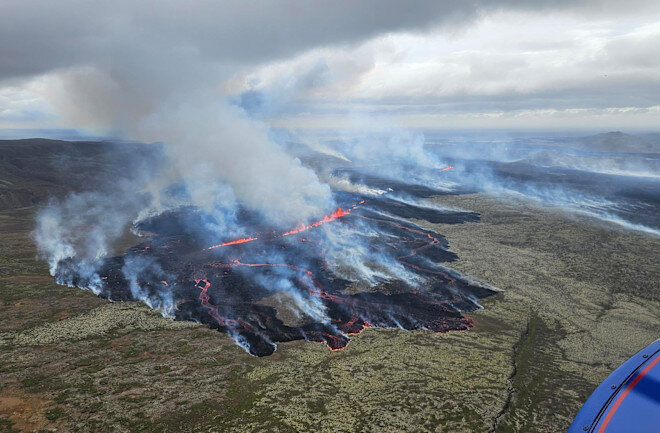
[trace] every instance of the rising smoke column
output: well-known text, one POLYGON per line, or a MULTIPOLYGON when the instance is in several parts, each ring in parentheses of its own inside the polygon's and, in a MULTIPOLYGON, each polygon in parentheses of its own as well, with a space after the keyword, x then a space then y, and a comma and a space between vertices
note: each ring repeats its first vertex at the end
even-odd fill
MULTIPOLYGON (((121 234, 151 218, 171 212, 202 214, 190 230, 196 237, 223 244, 251 236, 253 226, 266 226, 272 230, 289 229, 291 237, 338 207, 329 187, 310 169, 284 151, 273 138, 267 125, 253 118, 221 93, 221 86, 236 72, 232 63, 209 58, 204 46, 194 46, 185 36, 171 46, 135 45, 130 31, 120 33, 125 36, 107 35, 103 26, 99 26, 102 36, 97 39, 103 49, 86 50, 75 60, 55 66, 44 78, 44 93, 62 119, 77 127, 86 127, 131 140, 163 143, 170 163, 159 167, 144 165, 140 174, 124 173, 118 178, 128 186, 115 189, 116 179, 109 179, 107 190, 85 193, 85 200, 72 196, 50 204, 40 212, 35 236, 41 253, 51 263, 51 271, 61 283, 89 288, 100 294, 111 280, 128 291, 123 299, 139 299, 169 315, 175 310, 174 291, 185 285, 163 284, 177 274, 160 262, 132 257, 111 257, 121 234), (109 262, 122 264, 111 276, 99 270, 109 262)), ((337 257, 351 258, 354 262, 344 261, 355 269, 346 275, 367 273, 365 262, 382 259, 365 248, 365 255, 333 254, 337 257)), ((327 244, 344 250, 361 251, 359 242, 327 244)), ((150 43, 154 34, 141 34, 142 29, 154 29, 147 24, 137 29, 131 27, 133 19, 124 23, 150 43)), ((283 275, 277 282, 283 286, 291 276, 283 275)), ((396 151, 397 141, 391 141, 390 151, 396 151)), ((376 276, 382 280, 388 274, 380 273, 376 276)), ((231 246, 253 244, 245 242, 231 246)))
POLYGON ((110 74, 100 66, 69 69, 52 78, 57 84, 50 87, 50 98, 65 117, 76 123, 115 132, 123 137, 149 142, 163 142, 168 162, 158 165, 145 162, 138 173, 126 171, 119 180, 123 187, 117 189, 110 182, 106 191, 89 192, 69 197, 45 207, 37 218, 38 224, 35 234, 40 253, 51 263, 51 273, 59 261, 70 258, 85 262, 89 275, 94 276, 94 263, 106 255, 125 229, 146 218, 183 205, 195 206, 207 215, 199 235, 215 239, 221 234, 230 238, 246 230, 236 216, 239 209, 248 209, 269 225, 289 227, 335 209, 329 187, 320 181, 314 172, 286 153, 269 135, 269 128, 263 123, 249 119, 241 109, 218 97, 210 96, 199 88, 213 83, 210 70, 187 72, 189 78, 184 85, 175 84, 173 75, 156 73, 151 64, 141 63, 139 68, 123 70, 134 64, 118 62, 110 74), (77 229, 80 225, 94 228, 92 233, 77 229), (100 217, 100 212, 107 212, 107 221, 100 217))

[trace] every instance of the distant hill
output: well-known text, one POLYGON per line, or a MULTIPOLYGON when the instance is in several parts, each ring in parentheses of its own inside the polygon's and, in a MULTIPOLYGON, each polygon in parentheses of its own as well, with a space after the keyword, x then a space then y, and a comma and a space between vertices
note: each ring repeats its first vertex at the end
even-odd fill
POLYGON ((578 147, 581 149, 602 152, 633 153, 655 153, 660 152, 660 140, 652 140, 656 136, 660 139, 660 134, 649 134, 645 137, 628 134, 619 131, 615 131, 579 138, 573 147, 578 147))
POLYGON ((101 141, 68 141, 33 138, 35 139, 0 140, 0 210, 31 206, 40 204, 50 196, 60 196, 72 191, 79 191, 90 188, 106 179, 119 179, 130 175, 136 164, 148 157, 157 162, 159 146, 133 143, 101 141))

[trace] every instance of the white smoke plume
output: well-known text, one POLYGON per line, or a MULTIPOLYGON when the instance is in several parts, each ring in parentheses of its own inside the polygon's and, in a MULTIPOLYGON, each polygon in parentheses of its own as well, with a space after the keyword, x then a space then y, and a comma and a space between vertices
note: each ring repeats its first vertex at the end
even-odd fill
POLYGON ((53 102, 63 114, 77 124, 116 132, 128 138, 145 142, 164 142, 171 162, 168 175, 172 182, 182 180, 186 183, 194 206, 207 207, 226 198, 226 194, 217 195, 215 191, 231 189, 236 203, 261 213, 269 222, 280 225, 290 225, 321 215, 333 206, 329 188, 320 182, 312 171, 303 167, 298 160, 288 155, 269 135, 269 128, 263 123, 249 118, 244 111, 216 94, 208 95, 203 89, 214 81, 207 75, 215 71, 201 71, 198 76, 190 77, 186 85, 177 85, 166 80, 160 86, 149 82, 149 70, 114 71, 112 75, 95 68, 85 68, 68 71, 54 78, 58 83, 50 95, 53 102), (76 99, 83 99, 86 104, 76 105, 76 99))
POLYGON ((48 261, 51 273, 54 275, 59 262, 74 258, 91 262, 101 259, 111 253, 115 241, 125 233, 132 220, 136 218, 140 210, 149 207, 149 196, 135 191, 132 183, 125 181, 117 184, 115 189, 103 192, 88 192, 73 194, 62 200, 53 200, 37 215, 37 224, 34 235, 40 254, 48 261))

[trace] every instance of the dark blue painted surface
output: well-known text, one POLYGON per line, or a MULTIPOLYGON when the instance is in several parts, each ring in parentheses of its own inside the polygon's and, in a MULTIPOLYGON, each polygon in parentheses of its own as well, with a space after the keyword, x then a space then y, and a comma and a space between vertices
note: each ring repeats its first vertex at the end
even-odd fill
POLYGON ((660 433, 660 339, 633 356, 618 368, 594 391, 576 417, 567 433, 582 433, 586 432, 595 433, 660 433))

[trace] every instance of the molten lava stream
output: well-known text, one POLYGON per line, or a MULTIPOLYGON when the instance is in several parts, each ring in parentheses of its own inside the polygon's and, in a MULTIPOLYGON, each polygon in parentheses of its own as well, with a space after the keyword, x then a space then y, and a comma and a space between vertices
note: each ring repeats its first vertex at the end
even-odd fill
MULTIPOLYGON (((330 214, 325 216, 322 220, 317 221, 308 225, 303 224, 298 227, 284 233, 280 236, 288 236, 306 231, 311 228, 317 227, 323 224, 334 221, 339 218, 348 215, 360 205, 366 201, 362 200, 347 210, 344 210, 340 207, 330 214)), ((254 241, 259 238, 251 236, 249 237, 243 238, 207 247, 208 250, 226 246, 241 244, 254 241)))
POLYGON ((218 307, 210 303, 210 295, 208 295, 208 290, 212 284, 206 278, 202 279, 195 279, 196 286, 201 289, 199 297, 201 305, 208 310, 210 315, 214 318, 220 327, 235 329, 242 327, 249 329, 253 328, 251 324, 250 324, 241 320, 230 319, 220 316, 218 307), (205 285, 200 286, 201 281, 205 285))
POLYGON ((228 242, 211 246, 206 249, 214 249, 220 247, 233 245, 245 243, 253 241, 259 239, 255 237, 246 237, 248 238, 243 238, 228 242))
MULTIPOLYGON (((226 328, 234 330, 239 330, 242 328, 251 331, 255 329, 251 324, 240 319, 236 320, 223 317, 219 314, 219 308, 210 302, 210 296, 207 291, 211 286, 210 282, 205 278, 194 280, 197 287, 200 288, 199 300, 201 305, 205 308, 221 328, 226 328)), ((324 342, 331 351, 338 351, 344 349, 350 340, 341 338, 345 335, 335 335, 323 332, 320 339, 314 341, 324 342)), ((252 267, 267 266, 283 266, 300 269, 292 265, 280 264, 244 264, 237 260, 231 264, 227 264, 229 267, 234 266, 248 266, 252 267)), ((361 332, 366 328, 371 326, 365 322, 357 332, 351 332, 348 334, 356 334, 361 332)), ((329 296, 327 299, 335 298, 322 290, 318 292, 329 296)), ((349 324, 353 324, 357 319, 352 319, 349 324)), ((304 271, 311 274, 311 271, 305 270, 304 271)))
MULTIPOLYGON (((314 278, 313 272, 308 269, 285 263, 245 263, 238 259, 234 259, 229 263, 214 262, 209 265, 220 268, 243 267, 285 267, 306 274, 312 281, 300 277, 299 282, 306 287, 310 295, 336 303, 343 303, 347 301, 344 297, 330 294, 323 289, 314 278)), ((253 329, 252 324, 239 320, 229 319, 221 316, 218 307, 212 304, 208 293, 211 283, 206 279, 196 279, 195 283, 200 289, 199 299, 201 304, 221 327, 233 329, 243 328, 248 329, 253 329)), ((413 256, 419 251, 441 242, 438 239, 423 231, 414 229, 389 221, 359 216, 362 218, 389 224, 412 233, 424 235, 430 239, 429 243, 414 249, 408 254, 396 258, 402 263, 421 271, 443 275, 451 281, 456 281, 445 273, 423 268, 413 264, 405 262, 405 258, 413 256)), ((349 214, 365 201, 361 200, 346 211, 339 206, 334 212, 311 224, 303 225, 281 234, 282 237, 300 233, 323 224, 334 221, 349 214)), ((342 327, 347 331, 341 331, 343 336, 357 334, 373 326, 367 321, 354 317, 342 327), (359 319, 362 323, 356 323, 359 319)), ((334 352, 345 348, 350 340, 345 340, 340 336, 323 332, 322 341, 334 352)), ((207 247, 208 250, 220 247, 242 244, 257 240, 256 235, 207 247)), ((451 165, 440 171, 446 171, 452 169, 451 165)))
POLYGON ((349 214, 352 209, 345 211, 339 206, 336 211, 329 215, 327 215, 321 220, 308 225, 302 225, 285 233, 281 236, 287 236, 305 231, 311 228, 320 226, 322 224, 333 221, 339 218, 349 214))

